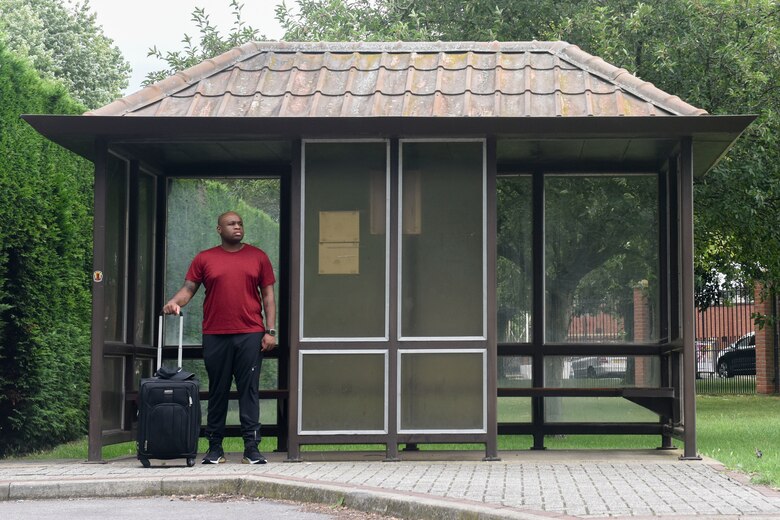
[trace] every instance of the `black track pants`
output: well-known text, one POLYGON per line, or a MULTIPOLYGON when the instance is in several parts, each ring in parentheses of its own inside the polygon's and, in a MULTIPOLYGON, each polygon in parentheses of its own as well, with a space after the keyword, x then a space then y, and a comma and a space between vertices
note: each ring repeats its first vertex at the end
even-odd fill
POLYGON ((264 333, 248 333, 246 334, 203 335, 203 354, 205 367, 209 378, 209 392, 206 436, 211 441, 221 441, 224 436, 230 389, 234 376, 239 397, 239 413, 243 441, 260 441, 259 403, 258 391, 259 387, 259 379, 262 362, 261 343, 264 333))

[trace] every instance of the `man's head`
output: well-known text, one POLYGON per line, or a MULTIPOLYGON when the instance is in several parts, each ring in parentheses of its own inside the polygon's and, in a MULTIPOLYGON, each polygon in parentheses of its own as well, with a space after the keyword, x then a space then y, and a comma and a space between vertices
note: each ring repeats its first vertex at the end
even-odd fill
POLYGON ((237 244, 241 242, 244 236, 244 230, 242 218, 235 212, 229 211, 222 214, 218 217, 217 230, 221 238, 223 243, 233 244, 237 244))

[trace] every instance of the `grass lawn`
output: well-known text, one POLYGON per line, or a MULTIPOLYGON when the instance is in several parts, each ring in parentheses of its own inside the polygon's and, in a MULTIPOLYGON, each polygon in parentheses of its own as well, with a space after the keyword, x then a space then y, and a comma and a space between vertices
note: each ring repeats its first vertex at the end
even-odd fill
POLYGON ((754 396, 701 396, 697 397, 698 439, 698 449, 701 454, 718 460, 728 467, 750 474, 754 482, 780 488, 780 397, 774 396, 752 395, 754 396), (762 456, 758 457, 755 450, 760 450, 762 456))
MULTIPOLYGON (((726 467, 744 472, 751 475, 753 482, 780 488, 780 396, 737 395, 733 396, 697 396, 698 450, 702 455, 721 461, 726 467), (761 458, 756 455, 757 450, 761 452, 761 458)), ((545 444, 549 449, 622 449, 651 448, 657 447, 660 439, 656 436, 571 436, 546 438, 545 444)), ((87 459, 87 443, 84 439, 59 446, 51 451, 26 456, 23 460, 58 459, 87 459)), ((499 450, 527 450, 532 444, 532 438, 528 436, 499 436, 499 450)), ((134 442, 103 447, 103 458, 108 459, 136 455, 134 442)), ((321 450, 354 449, 384 450, 384 445, 344 446, 305 446, 302 450, 321 450)), ((442 445, 420 445, 421 449, 464 449, 483 450, 483 445, 442 445)), ((225 439, 224 447, 227 452, 241 452, 243 448, 241 438, 225 439)), ((265 438, 260 447, 261 451, 270 452, 276 450, 276 438, 265 438)), ((199 453, 205 452, 207 445, 205 439, 200 439, 199 453)), ((676 446, 681 446, 680 441, 675 441, 676 446)))

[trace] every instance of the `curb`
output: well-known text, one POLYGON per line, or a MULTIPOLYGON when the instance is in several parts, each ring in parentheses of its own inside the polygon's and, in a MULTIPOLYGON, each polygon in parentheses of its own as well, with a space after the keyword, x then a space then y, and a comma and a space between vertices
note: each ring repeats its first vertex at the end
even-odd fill
POLYGON ((83 479, 55 482, 26 481, 0 483, 0 501, 90 498, 118 498, 186 495, 215 495, 226 494, 307 503, 336 504, 358 511, 376 513, 404 518, 435 520, 546 520, 552 518, 571 518, 564 515, 537 511, 524 511, 514 508, 456 499, 437 498, 415 493, 403 493, 332 484, 317 484, 303 481, 255 476, 241 477, 171 477, 150 480, 134 478, 105 480, 101 479, 83 479))

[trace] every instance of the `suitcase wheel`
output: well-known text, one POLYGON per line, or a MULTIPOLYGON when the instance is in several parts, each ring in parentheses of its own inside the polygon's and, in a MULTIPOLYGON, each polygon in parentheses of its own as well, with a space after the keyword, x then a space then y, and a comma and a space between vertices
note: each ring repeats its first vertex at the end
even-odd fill
POLYGON ((195 458, 187 458, 186 461, 187 466, 189 467, 193 467, 195 464, 195 458))
POLYGON ((141 463, 144 468, 149 468, 151 465, 148 458, 140 458, 139 456, 139 459, 141 463))

